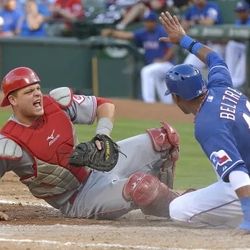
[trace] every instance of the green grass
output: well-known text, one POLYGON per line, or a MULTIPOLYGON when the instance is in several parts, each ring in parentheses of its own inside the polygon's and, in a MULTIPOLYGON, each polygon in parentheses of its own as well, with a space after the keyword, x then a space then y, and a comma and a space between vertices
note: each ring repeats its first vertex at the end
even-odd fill
MULTIPOLYGON (((193 134, 193 124, 187 123, 171 123, 178 131, 180 135, 181 140, 180 153, 180 158, 177 163, 175 185, 175 189, 184 189, 192 187, 197 188, 203 187, 208 185, 215 181, 215 175, 212 169, 211 165, 195 140, 193 134)), ((147 128, 155 127, 159 127, 160 123, 157 121, 142 121, 134 120, 120 119, 115 122, 115 125, 112 133, 112 137, 116 140, 120 140, 142 133, 144 133, 147 128)), ((95 131, 95 126, 83 125, 76 125, 77 133, 80 141, 87 140, 91 139, 95 131)), ((0 126, 4 123, 9 116, 9 112, 5 111, 1 111, 0 118, 0 126)))

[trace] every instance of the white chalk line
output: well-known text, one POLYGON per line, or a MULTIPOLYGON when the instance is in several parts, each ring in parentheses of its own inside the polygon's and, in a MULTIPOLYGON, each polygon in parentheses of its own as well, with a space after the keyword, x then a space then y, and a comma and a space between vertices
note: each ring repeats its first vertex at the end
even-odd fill
MULTIPOLYGON (((127 249, 134 250, 132 249, 139 250, 186 250, 189 248, 173 248, 163 247, 165 248, 159 247, 154 247, 142 245, 126 245, 118 244, 98 243, 85 243, 65 242, 63 243, 59 241, 45 240, 41 240, 21 239, 14 239, 0 238, 0 242, 4 242, 25 243, 32 243, 52 245, 58 245, 63 247, 66 246, 71 246, 84 248, 83 247, 99 248, 101 247, 107 249, 107 248, 114 249, 127 249)), ((235 250, 246 250, 250 248, 228 248, 228 250, 232 249, 235 250)), ((194 250, 204 250, 208 248, 206 248, 191 248, 194 250)))
POLYGON ((11 199, 0 199, 0 204, 15 205, 20 204, 28 206, 37 206, 46 207, 53 208, 48 204, 37 201, 31 201, 33 200, 29 201, 25 200, 23 201, 11 199))
MULTIPOLYGON (((98 248, 102 247, 104 248, 108 248, 113 249, 111 248, 120 249, 127 249, 146 250, 166 250, 170 248, 153 247, 142 245, 126 245, 118 244, 98 243, 78 243, 67 241, 69 242, 65 242, 46 240, 41 240, 21 239, 14 239, 0 238, 0 242, 5 242, 24 243, 34 243, 51 245, 66 246, 88 247, 94 248, 98 248)), ((182 248, 171 248, 171 250, 180 249, 182 248)))

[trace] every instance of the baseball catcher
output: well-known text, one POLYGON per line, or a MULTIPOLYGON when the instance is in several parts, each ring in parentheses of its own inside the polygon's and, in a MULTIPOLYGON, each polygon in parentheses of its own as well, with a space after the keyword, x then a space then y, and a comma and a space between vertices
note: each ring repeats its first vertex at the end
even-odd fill
POLYGON ((81 143, 77 145, 72 154, 69 160, 69 164, 76 166, 86 166, 92 169, 103 171, 107 172, 111 170, 116 166, 119 156, 119 146, 108 136, 104 134, 96 134, 90 141, 81 143))
MULTIPOLYGON (((153 128, 144 133, 122 140, 116 143, 108 136, 112 133, 115 107, 111 100, 99 97, 73 94, 69 88, 63 87, 51 90, 48 95, 43 95, 40 84, 40 78, 32 69, 25 67, 19 67, 10 71, 4 78, 1 86, 4 96, 0 106, 11 106, 13 114, 0 131, 0 177, 11 170, 19 176, 20 180, 36 198, 44 199, 48 204, 59 210, 68 217, 107 219, 116 219, 134 209, 141 209, 142 213, 158 216, 170 217, 168 211, 170 202, 179 195, 166 186, 158 177, 162 164, 167 161, 171 163, 169 168, 173 173, 175 160, 178 156, 178 137, 173 128, 165 122, 161 128, 153 128), (77 139, 74 124, 92 124, 97 121, 95 136, 91 141, 75 145, 77 139), (96 169, 101 171, 92 171, 84 166, 96 169), (120 152, 127 157, 118 157, 120 152)), ((8 219, 5 215, 0 213, 0 220, 8 219)))

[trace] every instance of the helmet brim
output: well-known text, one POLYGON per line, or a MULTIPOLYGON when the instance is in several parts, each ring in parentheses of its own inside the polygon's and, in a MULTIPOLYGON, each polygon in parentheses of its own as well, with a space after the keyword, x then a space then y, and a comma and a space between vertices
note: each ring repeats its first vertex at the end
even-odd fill
POLYGON ((35 83, 31 83, 31 84, 20 87, 17 88, 12 90, 8 93, 7 92, 7 96, 4 97, 1 104, 0 103, 0 107, 2 107, 9 106, 10 104, 8 97, 11 93, 17 90, 23 89, 24 88, 30 85, 36 84, 39 83, 40 85, 40 82, 33 82, 35 83))

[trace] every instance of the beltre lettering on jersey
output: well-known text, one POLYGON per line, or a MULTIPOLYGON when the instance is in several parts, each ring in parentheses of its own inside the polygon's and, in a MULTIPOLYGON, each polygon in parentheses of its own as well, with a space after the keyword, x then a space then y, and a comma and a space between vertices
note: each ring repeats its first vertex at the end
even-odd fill
POLYGON ((222 101, 220 107, 220 118, 226 119, 235 120, 235 113, 238 102, 242 94, 236 90, 229 87, 225 90, 223 97, 222 95, 222 101))

